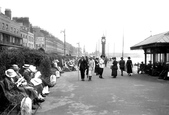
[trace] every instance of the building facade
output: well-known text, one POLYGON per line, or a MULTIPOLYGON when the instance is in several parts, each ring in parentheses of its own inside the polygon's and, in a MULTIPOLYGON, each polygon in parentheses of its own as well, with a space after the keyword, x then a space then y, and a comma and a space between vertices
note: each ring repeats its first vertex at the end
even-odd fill
POLYGON ((22 47, 23 40, 21 36, 20 29, 20 24, 16 23, 15 21, 11 20, 11 11, 8 9, 6 9, 5 12, 5 14, 4 14, 0 12, 0 46, 3 47, 1 46, 14 47, 22 47))
POLYGON ((27 47, 29 47, 31 49, 35 49, 35 43, 34 34, 30 32, 28 32, 28 38, 27 47))
POLYGON ((46 39, 44 34, 40 31, 42 29, 39 27, 33 27, 33 31, 35 44, 34 43, 35 47, 34 48, 38 50, 38 49, 43 48, 41 49, 46 50, 46 39))
POLYGON ((28 28, 21 23, 20 24, 20 28, 21 36, 23 39, 23 45, 24 47, 28 47, 28 28))
MULTIPOLYGON (((64 44, 61 40, 56 37, 52 35, 48 32, 44 30, 39 27, 32 27, 32 26, 29 21, 29 17, 24 17, 18 18, 20 17, 14 17, 12 21, 11 17, 12 19, 12 14, 10 9, 6 9, 4 14, 3 14, 0 9, 0 48, 5 47, 27 47, 31 49, 42 49, 47 53, 55 53, 60 55, 64 55, 64 44)), ((68 55, 73 55, 77 54, 77 48, 66 42, 65 45, 65 54, 68 55)))

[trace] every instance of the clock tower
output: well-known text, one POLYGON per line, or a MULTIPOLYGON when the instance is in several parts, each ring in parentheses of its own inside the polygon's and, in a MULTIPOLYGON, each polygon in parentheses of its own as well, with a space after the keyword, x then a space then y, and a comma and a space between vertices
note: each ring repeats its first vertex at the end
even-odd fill
POLYGON ((105 49, 106 39, 104 35, 103 36, 101 40, 102 46, 102 55, 105 56, 105 49))

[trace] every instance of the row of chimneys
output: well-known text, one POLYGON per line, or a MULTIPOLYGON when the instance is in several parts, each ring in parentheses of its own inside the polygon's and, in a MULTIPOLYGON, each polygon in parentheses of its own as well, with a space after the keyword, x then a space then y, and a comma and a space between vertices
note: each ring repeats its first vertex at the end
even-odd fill
MULTIPOLYGON (((10 9, 5 9, 5 15, 11 19, 11 14, 12 16, 11 11, 10 9)), ((1 13, 1 6, 0 8, 0 15, 1 13)))

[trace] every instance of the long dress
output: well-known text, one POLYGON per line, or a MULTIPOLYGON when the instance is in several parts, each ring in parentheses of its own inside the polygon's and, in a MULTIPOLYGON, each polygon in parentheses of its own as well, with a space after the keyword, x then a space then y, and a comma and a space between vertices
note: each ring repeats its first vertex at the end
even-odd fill
POLYGON ((115 79, 117 76, 117 72, 118 68, 117 65, 117 61, 113 61, 111 69, 112 69, 111 77, 112 75, 115 79))
POLYGON ((132 61, 131 60, 127 60, 126 66, 127 68, 127 72, 128 74, 132 73, 132 61))

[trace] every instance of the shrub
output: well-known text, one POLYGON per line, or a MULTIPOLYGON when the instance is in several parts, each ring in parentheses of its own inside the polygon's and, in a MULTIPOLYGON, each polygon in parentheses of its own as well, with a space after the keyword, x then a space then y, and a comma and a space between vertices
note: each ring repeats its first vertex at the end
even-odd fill
POLYGON ((22 48, 20 49, 5 49, 0 52, 0 77, 1 79, 3 74, 4 75, 5 70, 11 67, 12 64, 16 64, 20 67, 21 67, 25 64, 31 64, 37 66, 37 67, 41 72, 44 78, 49 77, 51 73, 50 70, 51 66, 51 62, 49 56, 50 58, 49 54, 47 54, 41 51, 28 49, 26 48, 22 48))

